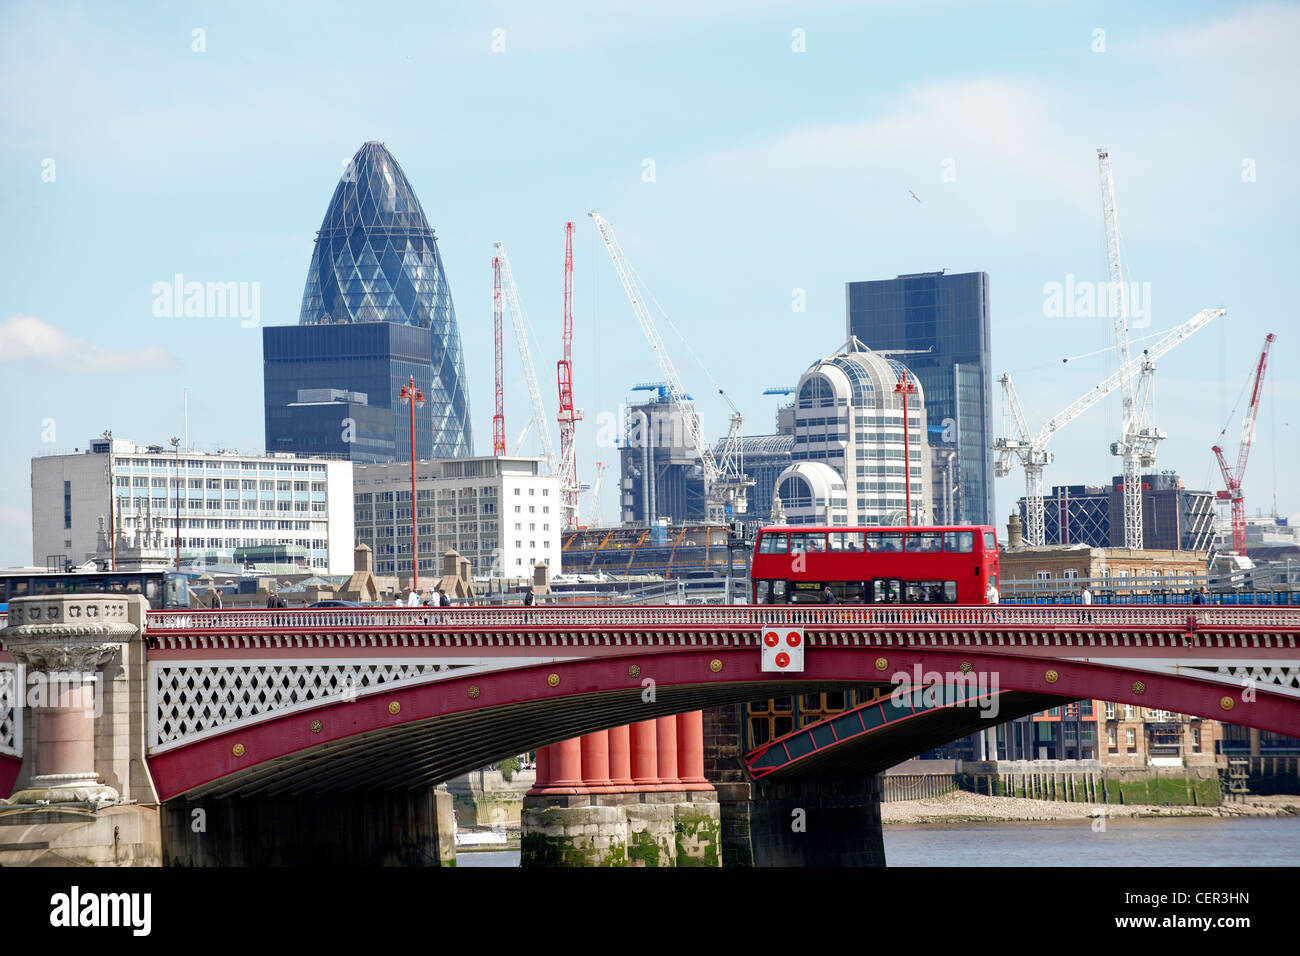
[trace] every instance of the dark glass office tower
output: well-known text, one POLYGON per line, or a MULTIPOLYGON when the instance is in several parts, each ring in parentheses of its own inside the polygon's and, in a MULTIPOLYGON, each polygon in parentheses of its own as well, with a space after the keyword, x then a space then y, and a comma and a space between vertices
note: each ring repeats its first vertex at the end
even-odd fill
POLYGON ((899 276, 894 279, 846 283, 847 331, 873 351, 913 350, 919 354, 899 354, 894 356, 915 373, 923 388, 932 445, 938 446, 941 457, 950 445, 959 473, 959 521, 994 524, 992 433, 992 397, 990 359, 989 280, 985 272, 948 275, 936 272, 899 276))
POLYGON ((424 458, 466 457, 473 454, 469 402, 459 333, 451 295, 434 233, 404 172, 383 144, 369 141, 357 151, 338 183, 318 233, 303 296, 299 326, 264 329, 265 389, 268 451, 324 451, 326 445, 358 461, 402 460, 409 457, 409 411, 398 404, 398 391, 412 374, 427 403, 416 415, 416 457, 424 458), (345 433, 344 418, 358 426, 365 420, 366 440, 330 438, 345 433), (387 409, 387 423, 381 424, 376 409, 387 409))

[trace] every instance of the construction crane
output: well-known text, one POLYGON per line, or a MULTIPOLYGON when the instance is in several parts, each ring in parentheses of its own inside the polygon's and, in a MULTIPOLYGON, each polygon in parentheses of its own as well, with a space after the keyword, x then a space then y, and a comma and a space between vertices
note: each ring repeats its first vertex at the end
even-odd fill
POLYGON ((559 398, 560 469, 561 525, 566 530, 577 526, 579 485, 577 478, 576 449, 576 423, 583 418, 583 410, 573 407, 572 344, 573 328, 572 315, 573 221, 565 224, 565 244, 563 312, 562 357, 557 363, 557 378, 559 398))
MULTIPOLYGON (((1276 337, 1270 332, 1266 337, 1256 368, 1253 387, 1247 413, 1243 420, 1236 469, 1230 468, 1218 443, 1212 447, 1224 479, 1226 489, 1216 492, 1216 499, 1230 501, 1233 550, 1238 556, 1246 556, 1247 550, 1244 498, 1241 486, 1254 436, 1256 421, 1262 396, 1262 385, 1266 370, 1269 350, 1276 337)), ((1226 431, 1226 425, 1218 438, 1222 440, 1226 431)))
MULTIPOLYGON (((1003 434, 1017 437, 996 439, 992 447, 997 453, 994 466, 996 477, 1006 477, 1017 460, 1023 466, 1026 478, 1026 517, 1025 538, 1030 545, 1043 545, 1045 541, 1045 512, 1043 494, 1043 467, 1054 460, 1054 455, 1045 449, 1054 434, 1131 379, 1139 370, 1130 365, 1122 367, 1050 419, 1034 434, 1030 429, 1010 375, 1004 373, 1001 377, 1004 395, 1004 414, 1003 434)), ((1143 353, 1142 367, 1153 367, 1155 361, 1215 319, 1226 314, 1224 309, 1202 310, 1182 325, 1172 330, 1143 353)))
POLYGON ((1110 445, 1111 453, 1122 457, 1124 548, 1141 549, 1143 545, 1141 486, 1141 470, 1155 465, 1157 442, 1168 436, 1152 425, 1150 419, 1154 366, 1148 357, 1143 358, 1135 383, 1129 336, 1127 306, 1127 286, 1124 280, 1120 234, 1114 190, 1113 175, 1107 149, 1098 149, 1103 221, 1107 254, 1109 302, 1114 325, 1117 364, 1122 400, 1121 440, 1110 445))
POLYGON ((493 272, 494 353, 495 367, 495 411, 493 419, 493 457, 505 456, 506 451, 504 424, 503 375, 502 292, 500 256, 492 258, 493 272))
MULTIPOLYGON (((506 309, 510 314, 532 410, 531 424, 536 427, 550 474, 558 475, 558 466, 529 344, 524 314, 507 253, 502 242, 494 242, 502 274, 503 297, 506 309)), ((527 424, 516 445, 521 445, 528 430, 527 424)))
POLYGON ((669 398, 678 410, 690 443, 699 457, 704 477, 706 509, 706 520, 713 524, 723 524, 732 515, 744 514, 747 509, 746 488, 755 483, 744 475, 741 438, 743 415, 721 388, 716 389, 731 408, 728 433, 721 443, 721 453, 715 457, 712 447, 705 441, 698 419, 686 404, 686 393, 664 346, 640 289, 640 281, 620 247, 610 223, 593 210, 591 216, 653 354, 660 365, 669 398))

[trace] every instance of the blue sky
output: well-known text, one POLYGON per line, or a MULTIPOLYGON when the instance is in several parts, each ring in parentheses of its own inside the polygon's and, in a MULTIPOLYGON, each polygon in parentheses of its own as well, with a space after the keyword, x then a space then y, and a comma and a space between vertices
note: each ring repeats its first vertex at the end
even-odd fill
MULTIPOLYGON (((585 213, 600 209, 665 310, 746 415, 746 433, 771 432, 776 401, 761 390, 795 381, 806 366, 844 340, 844 282, 943 268, 991 274, 994 371, 1012 370, 1034 426, 1109 373, 1102 355, 1061 367, 1060 359, 1108 345, 1109 319, 1044 315, 1045 284, 1105 279, 1095 148, 1110 148, 1130 279, 1151 284, 1150 332, 1174 327, 1207 306, 1230 312, 1159 363, 1155 422, 1169 433, 1159 460, 1196 487, 1219 487, 1210 451, 1269 331, 1279 334, 1246 487, 1247 506, 1300 512, 1293 416, 1300 406, 1291 293, 1297 252, 1300 7, 1289 4, 833 3, 572 0, 568 2, 328 4, 0 4, 0 440, 0 566, 31 562, 29 458, 45 449, 81 447, 102 430, 158 442, 182 430, 182 389, 190 389, 190 439, 196 446, 263 448, 261 333, 235 318, 157 318, 151 288, 181 273, 187 281, 258 283, 262 324, 296 323, 315 232, 346 159, 367 139, 383 140, 404 168, 439 236, 465 347, 477 453, 490 453, 492 404, 491 241, 504 240, 541 346, 536 361, 546 406, 554 413, 565 219, 576 220, 575 367, 582 478, 614 451, 596 446, 596 415, 616 410, 633 383, 661 378, 585 213), (791 311, 796 289, 805 291, 807 312, 791 311)), ((1119 468, 1106 449, 1120 420, 1117 398, 1058 434, 1046 483, 1103 482, 1119 468)), ((665 326, 663 336, 711 434, 725 431, 725 409, 680 341, 665 326)), ((507 434, 512 453, 529 406, 507 337, 507 434)), ((997 483, 999 521, 1024 489, 1020 471, 997 483)), ((616 516, 609 479, 603 515, 616 516)))

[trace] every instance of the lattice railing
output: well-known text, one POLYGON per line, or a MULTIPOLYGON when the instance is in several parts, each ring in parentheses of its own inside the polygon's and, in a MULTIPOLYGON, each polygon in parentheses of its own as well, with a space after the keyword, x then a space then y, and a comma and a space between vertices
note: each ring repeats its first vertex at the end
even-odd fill
POLYGON ((457 669, 455 664, 389 661, 348 661, 336 663, 285 662, 270 664, 159 662, 150 665, 150 746, 157 749, 182 740, 188 741, 243 724, 333 702, 351 701, 380 689, 418 682, 436 673, 457 669))
POLYGON ((21 756, 22 750, 22 698, 17 666, 11 663, 0 663, 0 753, 12 756, 21 756))

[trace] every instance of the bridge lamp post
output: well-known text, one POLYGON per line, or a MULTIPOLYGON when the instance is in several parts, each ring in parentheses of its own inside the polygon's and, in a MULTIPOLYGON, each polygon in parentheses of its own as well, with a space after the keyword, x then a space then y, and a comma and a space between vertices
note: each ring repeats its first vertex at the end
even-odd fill
POLYGON ((180 572, 180 541, 181 483, 179 472, 180 463, 179 450, 180 438, 174 437, 168 440, 173 446, 175 453, 175 480, 176 512, 175 553, 176 570, 180 572))
POLYGON ((911 528, 912 522, 912 515, 910 491, 911 478, 910 451, 910 440, 908 414, 908 394, 916 394, 916 387, 909 379, 905 368, 894 389, 895 393, 901 393, 903 398, 904 430, 904 472, 906 499, 906 525, 911 528))
POLYGON ((412 538, 412 591, 418 594, 418 524, 416 502, 416 476, 415 469, 416 453, 414 445, 415 408, 423 407, 425 403, 421 390, 415 387, 412 375, 408 384, 402 387, 399 396, 400 403, 410 407, 410 430, 412 538))

